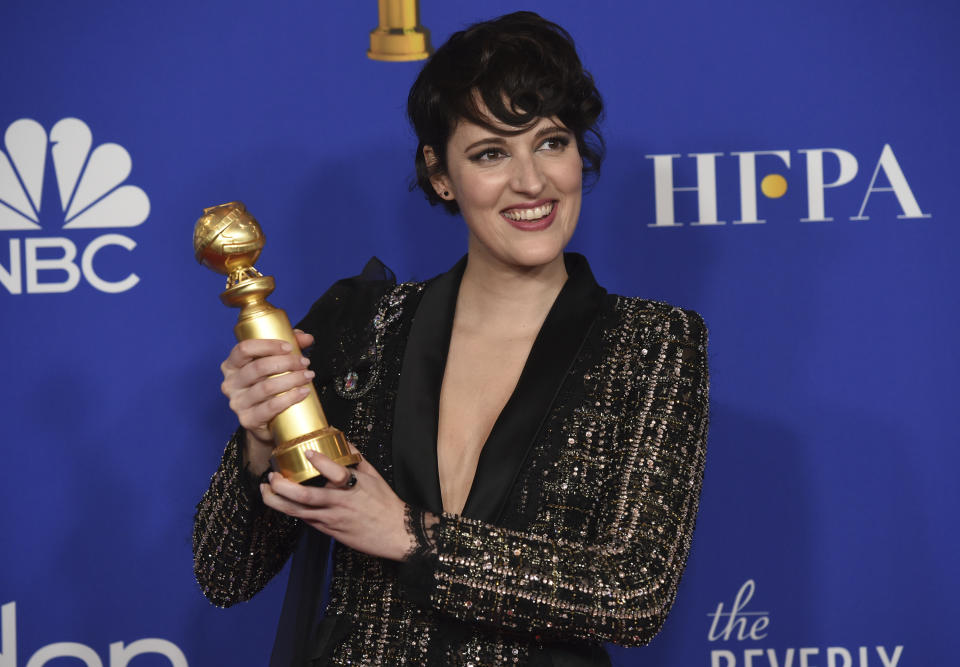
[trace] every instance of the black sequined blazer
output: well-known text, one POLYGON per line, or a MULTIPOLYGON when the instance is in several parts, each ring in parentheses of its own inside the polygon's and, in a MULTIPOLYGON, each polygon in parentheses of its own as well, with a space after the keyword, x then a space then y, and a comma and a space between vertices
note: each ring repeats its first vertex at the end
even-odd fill
POLYGON ((299 326, 315 335, 312 369, 326 413, 409 504, 441 515, 431 550, 405 563, 385 562, 334 543, 329 601, 322 600, 329 539, 297 521, 266 508, 241 465, 238 441, 234 438, 198 507, 194 531, 195 574, 205 594, 216 605, 227 606, 254 596, 296 551, 271 666, 311 665, 578 666, 610 664, 602 643, 645 644, 658 632, 675 597, 693 534, 704 465, 708 399, 705 327, 697 314, 656 302, 607 294, 595 281, 584 258, 566 255, 569 277, 540 330, 515 389, 486 441, 462 515, 442 514, 436 452, 438 403, 458 288, 466 261, 430 282, 395 284, 388 272, 373 259, 361 276, 336 283, 315 305, 299 326))

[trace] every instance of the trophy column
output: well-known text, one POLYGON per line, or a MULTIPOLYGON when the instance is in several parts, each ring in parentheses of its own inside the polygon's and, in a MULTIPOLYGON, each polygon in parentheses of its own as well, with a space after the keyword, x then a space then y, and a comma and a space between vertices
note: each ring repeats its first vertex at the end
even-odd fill
MULTIPOLYGON (((239 201, 226 204, 205 209, 195 228, 194 245, 197 260, 212 270, 228 275, 227 288, 220 296, 224 304, 241 309, 234 331, 238 341, 249 339, 275 339, 287 341, 293 348, 291 354, 299 355, 299 347, 285 312, 265 300, 274 291, 275 283, 273 277, 261 275, 253 266, 266 240, 259 225, 239 201)), ((273 468, 295 482, 321 486, 325 481, 305 456, 308 450, 319 451, 341 465, 356 465, 360 460, 359 455, 352 454, 342 432, 328 424, 312 382, 307 397, 277 415, 269 425, 276 446, 271 457, 273 468)))

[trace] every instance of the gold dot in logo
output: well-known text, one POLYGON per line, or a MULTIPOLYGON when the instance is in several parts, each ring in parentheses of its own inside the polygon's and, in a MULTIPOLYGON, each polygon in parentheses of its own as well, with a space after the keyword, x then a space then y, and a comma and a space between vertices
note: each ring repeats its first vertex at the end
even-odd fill
POLYGON ((779 174, 769 174, 762 179, 761 184, 761 190, 764 195, 769 198, 778 198, 783 196, 787 190, 787 183, 785 178, 779 174))

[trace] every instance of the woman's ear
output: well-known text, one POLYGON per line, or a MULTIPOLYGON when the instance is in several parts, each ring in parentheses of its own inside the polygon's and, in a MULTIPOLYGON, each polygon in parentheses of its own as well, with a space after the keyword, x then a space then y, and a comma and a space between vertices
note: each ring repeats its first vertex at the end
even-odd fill
POLYGON ((455 199, 446 174, 439 169, 440 165, 439 161, 432 147, 426 144, 423 148, 423 154, 428 173, 431 173, 430 180, 432 186, 439 197, 445 200, 451 200, 455 199))

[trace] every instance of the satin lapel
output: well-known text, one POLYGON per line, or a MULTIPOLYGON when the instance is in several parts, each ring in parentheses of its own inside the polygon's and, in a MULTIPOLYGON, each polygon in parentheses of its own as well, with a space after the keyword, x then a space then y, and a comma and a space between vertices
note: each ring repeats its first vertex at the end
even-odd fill
POLYGON ((451 334, 458 290, 466 264, 465 257, 453 269, 431 281, 426 287, 415 312, 404 354, 394 414, 392 441, 393 445, 394 483, 398 496, 406 502, 435 513, 442 512, 442 501, 438 477, 437 444, 439 400, 451 334))
MULTIPOLYGON (((546 318, 531 350, 515 390, 497 420, 481 453, 474 481, 463 511, 464 516, 495 523, 501 516, 511 488, 546 417, 599 311, 605 290, 597 284, 585 259, 581 255, 567 254, 566 259, 568 278, 546 318)), ((436 476, 436 413, 434 413, 433 432, 434 454, 433 469, 436 476)), ((449 327, 444 352, 449 342, 449 327)))

